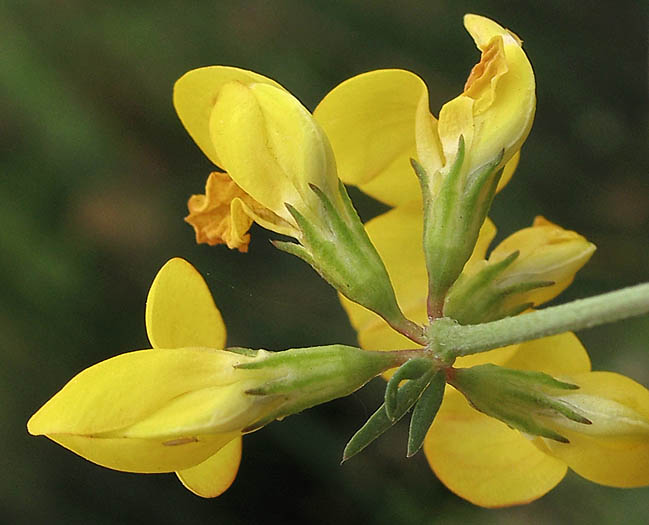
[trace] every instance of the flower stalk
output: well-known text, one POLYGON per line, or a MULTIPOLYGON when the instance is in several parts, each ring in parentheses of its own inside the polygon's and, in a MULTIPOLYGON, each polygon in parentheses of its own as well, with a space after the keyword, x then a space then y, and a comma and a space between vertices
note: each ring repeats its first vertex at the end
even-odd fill
POLYGON ((569 331, 576 331, 644 314, 649 312, 649 283, 644 283, 623 289, 568 303, 539 310, 526 314, 477 325, 461 325, 448 318, 437 319, 428 327, 428 336, 434 351, 441 357, 460 357, 569 331))

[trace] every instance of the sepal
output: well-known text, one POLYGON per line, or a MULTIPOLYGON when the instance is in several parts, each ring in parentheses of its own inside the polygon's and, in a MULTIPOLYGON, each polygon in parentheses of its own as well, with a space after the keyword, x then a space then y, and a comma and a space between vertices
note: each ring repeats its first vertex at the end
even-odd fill
POLYGON ((297 256, 312 266, 322 277, 347 298, 382 316, 388 323, 400 332, 420 337, 422 333, 421 328, 405 318, 398 305, 394 291, 384 264, 369 237, 342 183, 339 183, 339 206, 335 206, 330 197, 317 186, 310 185, 311 190, 316 196, 320 204, 320 221, 312 221, 287 202, 286 207, 301 232, 299 244, 277 241, 272 244, 279 249, 297 256))
POLYGON ((247 430, 259 428, 270 422, 352 393, 376 376, 398 364, 398 357, 391 353, 366 351, 355 347, 340 345, 292 349, 280 352, 263 352, 263 358, 243 363, 235 368, 255 373, 259 380, 244 392, 249 396, 283 399, 282 401, 247 430))
POLYGON ((479 232, 491 205, 502 171, 502 152, 490 162, 467 173, 468 164, 465 160, 466 153, 464 137, 460 136, 454 162, 444 175, 438 192, 434 197, 430 197, 431 176, 420 165, 412 163, 421 183, 424 196, 424 249, 429 280, 429 300, 431 317, 441 317, 445 297, 449 289, 460 275, 465 264, 469 260, 477 240, 479 232))
POLYGON ((464 325, 484 323, 521 313, 535 304, 532 302, 524 302, 526 292, 537 289, 554 285, 554 281, 532 281, 512 284, 501 286, 502 277, 506 270, 519 256, 520 252, 516 251, 506 258, 491 264, 487 264, 478 272, 470 277, 461 275, 452 287, 445 301, 444 308, 444 314, 464 325))
POLYGON ((567 444, 569 440, 546 423, 548 417, 555 419, 565 418, 580 425, 590 425, 591 421, 572 405, 562 398, 563 392, 580 389, 577 385, 557 380, 551 376, 542 372, 508 369, 490 363, 469 368, 454 369, 448 381, 462 393, 475 409, 502 421, 511 427, 530 435, 543 437, 567 444))
POLYGON ((514 315, 553 298, 571 283, 577 271, 589 260, 595 249, 594 245, 575 232, 564 229, 538 216, 532 226, 514 233, 498 245, 491 253, 488 259, 467 264, 462 273, 447 295, 444 306, 444 315, 451 317, 462 324, 479 324, 514 315))

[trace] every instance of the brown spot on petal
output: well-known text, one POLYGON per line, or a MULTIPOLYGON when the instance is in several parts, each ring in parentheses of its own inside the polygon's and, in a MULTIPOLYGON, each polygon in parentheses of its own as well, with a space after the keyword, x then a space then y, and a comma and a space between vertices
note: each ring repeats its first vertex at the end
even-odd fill
POLYGON ((168 441, 161 443, 165 446, 175 446, 198 442, 198 439, 194 437, 189 437, 187 438, 180 438, 168 441))
POLYGON ((205 243, 210 245, 225 244, 231 249, 237 249, 241 252, 247 252, 250 236, 247 232, 252 224, 253 220, 244 210, 242 206, 233 205, 233 201, 242 201, 253 209, 262 207, 235 183, 227 173, 217 172, 212 172, 207 179, 205 193, 204 195, 192 195, 188 201, 189 215, 183 219, 195 229, 196 243, 205 243))

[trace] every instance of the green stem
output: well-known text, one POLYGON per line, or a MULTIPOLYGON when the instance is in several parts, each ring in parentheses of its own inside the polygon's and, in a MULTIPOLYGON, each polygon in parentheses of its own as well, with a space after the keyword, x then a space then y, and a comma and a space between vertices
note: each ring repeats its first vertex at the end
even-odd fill
POLYGON ((428 342, 423 327, 408 319, 399 312, 400 316, 390 319, 384 318, 392 328, 414 342, 423 346, 426 346, 428 342))
POLYGON ((601 295, 535 311, 530 313, 477 325, 460 325, 451 319, 443 318, 433 322, 430 326, 428 333, 437 354, 443 358, 464 356, 568 331, 576 331, 627 318, 644 314, 649 312, 649 283, 645 283, 601 295))

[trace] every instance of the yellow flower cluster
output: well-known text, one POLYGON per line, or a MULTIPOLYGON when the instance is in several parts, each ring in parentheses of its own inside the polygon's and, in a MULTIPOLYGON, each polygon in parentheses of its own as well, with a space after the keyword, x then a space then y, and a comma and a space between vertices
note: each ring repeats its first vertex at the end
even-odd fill
MULTIPOLYGON (((461 94, 441 107, 438 119, 431 114, 427 86, 416 74, 401 70, 381 70, 360 75, 340 84, 323 99, 312 115, 295 97, 271 79, 237 68, 217 66, 192 70, 177 81, 173 101, 183 125, 208 158, 222 171, 211 173, 204 194, 190 198, 188 222, 195 228, 197 241, 247 251, 251 222, 302 242, 305 238, 304 224, 331 224, 331 209, 346 221, 350 216, 338 181, 353 185, 392 208, 364 226, 386 269, 404 317, 422 325, 429 324, 427 254, 422 246, 423 226, 422 200, 434 202, 453 169, 461 169, 459 191, 471 186, 474 174, 486 166, 493 167, 494 191, 502 189, 514 172, 535 113, 535 78, 519 37, 483 16, 466 15, 464 24, 482 53, 461 94), (421 189, 411 159, 431 178, 421 189)), ((251 370, 265 355, 223 351, 226 329, 204 281, 188 263, 174 258, 158 273, 149 293, 145 317, 152 350, 127 353, 96 365, 79 374, 31 418, 27 427, 32 434, 43 434, 88 459, 109 468, 137 472, 176 472, 185 486, 203 497, 217 496, 232 484, 241 458, 241 435, 266 423, 282 396, 255 396, 261 381, 251 370)), ((492 507, 530 502, 553 488, 570 468, 587 479, 610 486, 629 487, 649 484, 649 391, 626 377, 611 373, 591 371, 589 357, 574 333, 566 333, 456 359, 455 369, 489 363, 513 369, 541 371, 580 387, 560 394, 560 401, 582 414, 588 426, 541 413, 543 424, 566 438, 567 443, 524 433, 475 409, 455 388, 447 386, 442 405, 425 439, 424 452, 433 471, 449 489, 475 504, 492 507)), ((566 288, 594 252, 594 246, 580 235, 538 217, 530 227, 514 233, 488 253, 497 228, 486 218, 471 252, 436 313, 467 323, 480 323, 523 312, 551 300, 566 288)), ((418 339, 406 329, 397 331, 383 317, 344 297, 341 289, 341 300, 364 350, 410 350, 418 339)))

